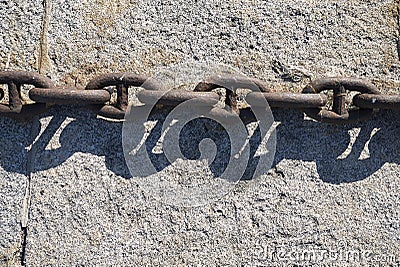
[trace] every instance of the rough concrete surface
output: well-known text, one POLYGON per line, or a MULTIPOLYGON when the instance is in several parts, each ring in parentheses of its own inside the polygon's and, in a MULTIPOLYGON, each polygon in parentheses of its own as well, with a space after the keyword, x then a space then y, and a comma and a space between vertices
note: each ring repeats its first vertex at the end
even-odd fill
MULTIPOLYGON (((55 107, 29 122, 20 122, 0 117, 2 141, 0 145, 0 264, 6 266, 111 266, 170 265, 289 266, 330 264, 334 266, 400 266, 400 157, 399 150, 400 112, 380 112, 370 121, 350 126, 335 126, 318 123, 306 118, 298 111, 279 110, 274 112, 277 125, 277 144, 274 164, 267 174, 252 180, 240 181, 230 193, 218 201, 196 208, 176 207, 155 201, 142 190, 125 165, 121 139, 122 124, 105 121, 89 112, 72 107, 55 107)), ((213 61, 235 67, 245 74, 265 80, 275 91, 299 91, 309 79, 330 76, 353 76, 367 78, 377 85, 382 92, 400 93, 400 82, 398 1, 261 1, 255 0, 207 1, 67 1, 55 0, 33 1, 0 1, 0 69, 37 71, 48 76, 59 85, 83 86, 96 75, 107 72, 126 71, 152 75, 159 69, 188 61, 213 61), (280 63, 287 67, 290 77, 299 76, 302 81, 284 80, 277 68, 280 63)))

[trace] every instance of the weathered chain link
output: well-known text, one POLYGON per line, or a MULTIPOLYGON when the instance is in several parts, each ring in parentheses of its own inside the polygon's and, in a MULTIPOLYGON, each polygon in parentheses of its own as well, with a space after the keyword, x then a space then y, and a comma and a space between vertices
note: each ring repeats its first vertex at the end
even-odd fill
MULTIPOLYGON (((375 109, 383 109, 400 110, 400 95, 389 95, 381 94, 376 86, 366 80, 354 78, 329 78, 317 79, 306 86, 301 93, 276 93, 271 91, 266 83, 258 79, 231 76, 219 77, 211 77, 197 84, 193 91, 189 91, 180 89, 168 91, 155 81, 146 76, 129 73, 111 73, 98 76, 89 82, 85 89, 62 87, 55 87, 51 80, 37 73, 20 71, 2 71, 0 75, 0 84, 7 84, 8 94, 8 104, 0 104, 0 115, 16 118, 28 118, 46 111, 48 107, 55 104, 64 105, 82 105, 91 109, 101 116, 113 119, 123 119, 128 106, 128 87, 141 87, 145 90, 137 92, 137 97, 143 104, 156 102, 162 106, 175 106, 191 99, 199 99, 210 106, 210 113, 214 116, 220 116, 226 118, 239 115, 243 121, 251 121, 255 118, 251 113, 251 109, 239 107, 237 89, 247 89, 252 91, 244 96, 244 100, 251 108, 264 107, 267 102, 271 108, 290 108, 302 110, 310 117, 319 121, 338 124, 354 123, 371 118, 375 109), (36 102, 32 104, 22 103, 21 90, 22 85, 33 85, 35 88, 29 90, 29 99, 36 102), (353 97, 352 104, 357 108, 349 110, 345 107, 346 91, 356 91, 360 93, 353 97), (333 89, 333 98, 332 111, 325 108, 329 98, 321 92, 333 89), (219 88, 225 90, 225 106, 221 107, 216 105, 222 97, 212 90, 219 88), (111 103, 111 96, 113 91, 111 87, 115 87, 117 95, 115 103, 111 103)), ((5 97, 4 91, 0 89, 0 100, 5 97)))
POLYGON ((362 94, 370 94, 379 95, 380 93, 377 87, 371 83, 362 79, 352 78, 325 78, 314 81, 304 88, 303 93, 310 94, 320 93, 326 90, 333 90, 333 105, 332 110, 328 110, 321 108, 305 109, 305 113, 309 116, 319 121, 338 124, 345 123, 352 123, 366 120, 372 117, 373 109, 369 108, 361 108, 348 111, 345 107, 346 90, 359 92, 362 94))
MULTIPOLYGON (((16 118, 25 119, 46 111, 46 104, 37 103, 31 104, 23 104, 21 93, 21 87, 24 85, 32 85, 36 87, 42 88, 44 90, 48 90, 54 86, 50 79, 36 73, 21 71, 7 71, 5 72, 0 72, 0 84, 7 84, 8 88, 8 104, 0 104, 0 115, 16 118)), ((2 91, 1 96, 4 97, 4 91, 2 91)))
MULTIPOLYGON (((113 119, 123 119, 129 103, 128 96, 128 88, 131 86, 140 87, 144 87, 144 89, 153 90, 158 90, 160 89, 157 84, 151 82, 149 78, 142 75, 138 75, 130 73, 109 73, 97 77, 90 81, 86 86, 85 90, 105 90, 106 87, 115 86, 117 90, 117 100, 115 104, 109 105, 105 105, 105 104, 97 106, 97 113, 102 116, 113 119)), ((94 107, 96 110, 96 106, 91 106, 94 107)), ((111 91, 108 92, 111 94, 111 91)))

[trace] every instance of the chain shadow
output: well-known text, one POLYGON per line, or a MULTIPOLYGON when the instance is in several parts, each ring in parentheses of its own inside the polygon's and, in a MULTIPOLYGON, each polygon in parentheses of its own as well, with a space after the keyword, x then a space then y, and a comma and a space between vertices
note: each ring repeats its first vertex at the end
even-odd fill
MULTIPOLYGON (((179 135, 179 148, 185 158, 189 160, 197 160, 202 156, 198 145, 203 139, 208 138, 212 140, 216 146, 216 150, 217 152, 213 161, 209 166, 211 171, 217 177, 221 175, 226 168, 229 162, 229 157, 225 156, 230 154, 230 148, 231 146, 228 134, 224 131, 216 130, 219 126, 217 123, 207 119, 198 118, 189 122, 184 126, 179 135)), ((166 168, 171 164, 164 153, 154 153, 154 149, 163 134, 162 129, 165 118, 159 118, 156 123, 145 143, 146 150, 153 165, 157 171, 161 171, 166 168)))
MULTIPOLYGON (((315 162, 320 179, 326 182, 335 184, 355 182, 364 179, 377 171, 386 163, 400 163, 400 157, 399 153, 400 143, 398 139, 400 131, 400 114, 393 112, 381 112, 379 116, 367 122, 349 126, 336 126, 305 120, 301 112, 286 110, 276 110, 273 115, 280 124, 277 128, 277 142, 274 166, 285 159, 290 159, 315 162), (351 138, 348 131, 354 127, 361 127, 357 137, 351 138)), ((52 116, 47 126, 39 133, 40 129, 33 128, 33 133, 31 137, 24 136, 22 145, 12 139, 4 138, 2 143, 0 163, 4 170, 11 172, 24 173, 25 171, 21 164, 11 164, 10 154, 32 144, 35 136, 38 136, 31 149, 37 152, 33 171, 37 172, 54 168, 67 161, 74 153, 88 153, 104 158, 106 168, 115 174, 127 179, 132 178, 125 161, 122 145, 122 124, 105 121, 86 111, 82 111, 69 107, 56 107, 44 116, 52 116), (60 130, 58 141, 52 139, 60 130)), ((217 146, 217 153, 215 159, 210 165, 211 172, 217 177, 224 171, 229 161, 230 145, 229 136, 219 129, 216 123, 205 120, 201 122, 190 122, 182 130, 180 134, 181 140, 179 145, 183 155, 188 159, 197 159, 201 155, 198 146, 199 142, 205 138, 211 138, 217 146)), ((153 152, 162 134, 161 130, 163 121, 159 119, 151 131, 145 143, 146 149, 156 170, 160 171, 167 167, 171 164, 162 152, 153 152)), ((256 170, 259 158, 255 153, 261 142, 260 130, 256 130, 249 141, 250 147, 250 156, 247 167, 241 179, 251 179, 256 170)), ((26 124, 21 126, 17 124, 8 131, 3 128, 0 132, 2 136, 12 135, 11 131, 24 132, 29 128, 26 124)))
POLYGON ((276 111, 274 115, 277 120, 281 122, 278 128, 277 146, 274 166, 285 159, 290 159, 315 162, 320 179, 325 182, 335 184, 355 182, 366 178, 376 172, 386 163, 400 163, 400 143, 398 138, 400 137, 400 112, 381 111, 380 114, 369 121, 353 125, 337 125, 323 124, 312 121, 303 120, 303 115, 299 112, 286 110, 276 111), (360 127, 359 135, 349 136, 355 133, 349 130, 360 127))
MULTIPOLYGON (((226 130, 217 122, 207 118, 195 118, 187 123, 179 132, 179 149, 185 159, 190 160, 195 160, 202 159, 200 148, 201 141, 208 139, 214 143, 216 152, 215 156, 212 161, 209 161, 209 168, 215 177, 221 177, 227 168, 233 155, 231 154, 232 142, 231 138, 226 130)), ((146 138, 145 145, 146 152, 154 168, 159 172, 171 165, 162 148, 155 149, 162 138, 163 133, 163 127, 167 114, 172 110, 164 110, 164 116, 155 116, 156 122, 155 126, 151 129, 148 137, 146 138)), ((259 173, 258 164, 261 157, 255 156, 262 139, 260 128, 258 125, 248 141, 249 155, 246 166, 243 168, 239 166, 232 167, 243 175, 237 179, 234 177, 229 177, 232 181, 252 179, 254 175, 259 173)), ((270 147, 272 143, 268 142, 264 145, 270 147)), ((244 144, 246 140, 238 140, 244 144)), ((169 145, 169 144, 163 141, 163 145, 169 145)), ((271 165, 274 159, 269 159, 271 165)))
MULTIPOLYGON (((116 123, 108 122, 97 118, 92 113, 71 107, 60 107, 56 106, 47 113, 33 119, 32 121, 14 124, 20 127, 21 130, 17 130, 18 135, 23 136, 23 144, 17 142, 13 142, 4 137, 14 133, 8 133, 3 129, 0 133, 3 137, 3 146, 0 147, 0 164, 5 171, 25 174, 27 170, 22 164, 11 164, 9 159, 6 155, 10 152, 21 151, 26 154, 29 146, 30 146, 31 155, 34 156, 31 172, 38 172, 50 169, 58 166, 64 163, 75 153, 89 153, 100 157, 104 157, 106 167, 111 171, 117 175, 127 178, 131 177, 129 171, 126 166, 122 151, 121 140, 121 133, 122 125, 116 123), (51 117, 48 123, 43 126, 36 120, 49 116, 51 117), (59 136, 58 140, 55 136, 59 136)), ((6 118, 1 118, 2 123, 11 123, 13 120, 6 118)))
MULTIPOLYGON (((36 120, 46 117, 50 117, 49 121, 40 129, 40 123, 36 122, 38 127, 33 127, 35 132, 30 139, 23 143, 26 148, 32 143, 31 150, 35 156, 32 172, 38 172, 50 169, 58 166, 69 160, 74 153, 87 153, 104 158, 106 167, 115 174, 127 179, 133 178, 126 164, 122 146, 122 124, 106 121, 89 112, 71 107, 57 106, 41 117, 35 118, 36 120)), ((193 160, 200 158, 199 142, 205 138, 213 140, 217 152, 214 160, 210 165, 211 171, 217 178, 223 173, 228 164, 231 146, 228 134, 220 129, 219 124, 208 119, 196 119, 187 124, 180 133, 180 141, 179 145, 182 153, 186 159, 193 160)), ((161 171, 171 164, 163 153, 153 151, 162 135, 162 127, 166 114, 162 116, 156 115, 156 123, 145 143, 147 152, 156 170, 161 171)), ((10 164, 2 156, 0 163, 6 171, 24 173, 24 168, 10 164)), ((245 171, 244 176, 249 175, 258 167, 255 160, 249 160, 249 166, 245 171)), ((257 144, 257 133, 250 140, 250 144, 257 144)), ((250 155, 254 155, 257 146, 251 145, 250 155)))
POLYGON ((0 147, 0 165, 3 170, 7 172, 12 176, 12 173, 17 173, 25 175, 29 175, 29 171, 27 167, 29 159, 29 153, 28 149, 27 149, 39 132, 33 125, 32 123, 28 123, 20 121, 16 121, 13 119, 5 117, 1 117, 0 120, 0 134, 1 138, 0 147))
MULTIPOLYGON (((104 158, 106 167, 115 174, 127 179, 133 178, 126 164, 122 146, 122 124, 104 120, 87 111, 66 107, 58 106, 50 110, 48 114, 42 115, 34 119, 35 120, 50 116, 49 121, 42 128, 39 122, 32 122, 15 124, 12 119, 3 118, 5 125, 13 124, 14 128, 4 127, 0 133, 4 136, 10 135, 9 131, 21 127, 15 131, 24 133, 23 143, 16 142, 8 139, 3 140, 0 152, 0 164, 6 171, 27 174, 24 165, 26 161, 26 148, 30 146, 35 157, 32 172, 38 172, 51 169, 65 163, 74 153, 87 153, 104 158), (19 164, 14 163, 10 157, 17 155, 25 159, 18 159, 19 164), (23 151, 23 153, 7 153, 2 151, 6 149, 10 151, 23 151)), ((206 137, 215 140, 218 153, 210 168, 218 177, 230 160, 225 158, 227 147, 229 148, 229 142, 218 142, 222 138, 216 136, 223 135, 222 139, 228 139, 221 130, 215 136, 206 127, 206 123, 197 123, 197 127, 194 135, 188 132, 193 133, 191 127, 192 121, 181 132, 182 141, 180 145, 183 155, 189 159, 197 159, 199 151, 197 146, 193 141, 202 139, 206 137)), ((145 144, 146 149, 153 164, 158 172, 170 165, 164 153, 153 152, 162 133, 162 125, 166 116, 157 116, 157 122, 145 144)))

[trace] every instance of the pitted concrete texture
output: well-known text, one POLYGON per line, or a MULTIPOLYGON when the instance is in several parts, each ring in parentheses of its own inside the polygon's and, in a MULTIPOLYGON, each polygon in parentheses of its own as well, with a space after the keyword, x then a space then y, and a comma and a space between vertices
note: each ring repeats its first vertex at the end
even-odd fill
POLYGON ((289 86, 280 79, 272 70, 273 60, 279 61, 297 72, 313 77, 342 75, 367 77, 391 85, 398 79, 399 70, 397 49, 398 25, 397 4, 392 1, 281 1, 270 3, 259 1, 125 1, 111 2, 102 0, 73 2, 48 0, 45 14, 40 3, 29 4, 24 1, 18 1, 14 4, 5 2, 2 8, 8 23, 2 23, 2 38, 7 41, 2 53, 1 68, 5 66, 7 56, 11 54, 11 68, 34 69, 41 63, 41 71, 48 74, 61 84, 83 85, 96 74, 112 71, 128 71, 152 74, 156 67, 183 62, 188 59, 211 60, 237 67, 247 75, 252 75, 285 87, 289 86), (36 57, 36 61, 15 54, 26 53, 36 57), (25 18, 35 22, 23 27, 25 18), (37 47, 42 53, 33 53, 37 47), (44 23, 39 19, 38 14, 42 15, 44 23), (15 41, 12 36, 18 36, 15 41))
MULTIPOLYGON (((46 150, 38 150, 32 184, 32 197, 27 250, 27 264, 38 265, 196 265, 264 265, 316 262, 324 251, 346 253, 374 253, 391 261, 399 255, 399 189, 398 176, 399 172, 398 143, 399 123, 390 123, 399 116, 385 113, 383 118, 375 119, 357 128, 329 126, 310 121, 302 121, 299 112, 279 112, 275 115, 279 120, 276 165, 268 174, 251 181, 240 182, 235 190, 219 201, 199 208, 178 208, 156 202, 145 196, 134 179, 125 179, 130 175, 123 166, 116 164, 123 162, 120 140, 121 125, 107 123, 83 113, 76 114, 73 109, 55 109, 53 119, 41 118, 42 125, 50 131, 42 136, 45 143, 52 136, 46 150), (288 258, 291 252, 300 253, 320 253, 315 259, 288 258), (286 256, 278 259, 277 253, 283 251, 286 256), (74 114, 73 119, 66 119, 63 115, 74 114), (58 127, 64 130, 55 133, 58 127), (370 140, 365 149, 365 140, 370 140)), ((365 261, 349 258, 335 261, 335 256, 324 261, 351 266, 365 261)), ((37 147, 44 147, 39 138, 37 147)))
MULTIPOLYGON (((56 107, 27 123, 1 117, 0 172, 0 264, 6 266, 24 264, 28 266, 201 265, 287 266, 304 265, 363 266, 374 263, 397 267, 400 263, 400 157, 399 150, 400 112, 380 112, 370 121, 349 126, 336 126, 321 124, 305 118, 301 112, 278 110, 273 113, 278 122, 275 164, 267 174, 252 180, 240 181, 233 191, 218 201, 198 208, 175 207, 155 201, 144 192, 125 165, 121 142, 122 124, 104 121, 87 111, 72 107, 56 107)), ((398 52, 399 25, 397 1, 226 1, 65 1, 55 0, 33 1, 0 1, 0 69, 40 71, 59 85, 83 86, 96 75, 107 72, 126 71, 152 75, 159 69, 191 60, 217 62, 235 67, 244 74, 263 79, 276 91, 298 91, 311 79, 329 76, 353 76, 367 78, 377 85, 382 92, 400 93, 399 82, 400 66, 398 52), (280 64, 287 68, 289 75, 285 76, 280 64), (294 83, 293 76, 300 77, 300 81, 294 83)))

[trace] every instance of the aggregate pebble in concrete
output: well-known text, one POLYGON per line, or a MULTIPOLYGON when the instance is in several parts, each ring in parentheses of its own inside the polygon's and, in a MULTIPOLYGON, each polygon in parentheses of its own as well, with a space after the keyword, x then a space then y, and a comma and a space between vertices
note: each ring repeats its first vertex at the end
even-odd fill
MULTIPOLYGON (((56 108, 40 117, 40 125, 29 123, 23 126, 4 119, 4 129, 11 125, 13 139, 7 139, 5 153, 10 153, 13 147, 21 148, 16 140, 30 140, 27 136, 37 136, 31 181, 32 194, 25 260, 28 266, 59 265, 241 265, 281 265, 314 263, 309 260, 276 258, 279 251, 302 253, 309 251, 371 252, 385 258, 380 262, 398 264, 400 259, 399 160, 399 113, 385 112, 367 123, 341 127, 320 124, 305 119, 299 112, 278 112, 274 115, 280 121, 274 169, 256 180, 240 182, 234 191, 219 201, 199 208, 178 208, 155 202, 144 194, 125 167, 121 143, 121 124, 105 122, 84 111, 73 108, 56 108)), ((97 74, 113 71, 128 71, 152 74, 157 68, 194 59, 214 61, 234 66, 244 73, 266 80, 277 90, 299 90, 309 75, 313 78, 340 75, 366 77, 381 86, 383 92, 399 92, 398 25, 395 1, 277 1, 269 3, 258 1, 127 1, 112 2, 99 0, 74 2, 52 0, 49 17, 48 46, 42 47, 48 54, 49 63, 40 69, 59 84, 82 85, 97 74), (303 83, 284 82, 272 69, 274 60, 281 62, 293 73, 302 73, 303 83)), ((42 3, 21 1, 0 2, 0 11, 6 19, 0 27, 2 41, 14 36, 23 36, 15 42, 4 41, 0 51, 0 68, 32 70, 38 68, 40 35, 43 11, 42 3), (18 51, 15 60, 8 61, 9 51, 18 51), (25 27, 9 28, 14 22, 25 27)), ((26 160, 26 152, 22 153, 3 164, 2 180, 11 185, 4 194, 4 207, 13 207, 1 212, 7 226, 1 228, 1 246, 7 248, 15 242, 19 244, 21 231, 17 217, 21 210, 26 169, 15 162, 26 160)), ((366 262, 336 259, 331 261, 340 266, 362 265, 366 262)), ((4 131, 3 138, 9 138, 10 133, 4 131)))

